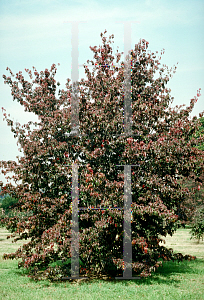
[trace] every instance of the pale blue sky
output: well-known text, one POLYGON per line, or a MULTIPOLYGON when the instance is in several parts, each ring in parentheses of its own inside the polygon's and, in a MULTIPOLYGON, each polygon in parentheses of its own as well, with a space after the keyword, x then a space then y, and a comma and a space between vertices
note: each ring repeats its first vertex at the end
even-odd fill
MULTIPOLYGON (((0 107, 4 107, 13 119, 23 124, 30 120, 36 120, 35 116, 24 112, 20 104, 13 102, 9 87, 5 85, 2 77, 3 73, 8 76, 7 65, 15 74, 21 70, 25 76, 24 68, 32 69, 33 65, 40 71, 50 67, 54 63, 60 63, 56 77, 63 87, 67 78, 71 78, 71 24, 67 21, 87 21, 79 25, 79 65, 94 57, 88 46, 99 46, 101 40, 100 33, 107 29, 107 35, 114 34, 114 53, 119 45, 119 52, 124 51, 124 25, 119 21, 137 21, 132 26, 132 49, 141 37, 149 41, 149 49, 153 51, 165 49, 162 62, 170 67, 178 62, 177 71, 167 86, 172 90, 171 94, 174 98, 174 105, 184 104, 189 105, 190 99, 197 95, 197 90, 201 87, 201 96, 196 104, 192 115, 198 116, 200 112, 204 110, 204 0, 199 0, 151 0, 101 1, 95 0, 89 1, 49 0, 0 0, 0 103, 0 107)), ((20 154, 12 133, 1 115, 0 120, 0 160, 16 160, 16 156, 20 154)), ((83 67, 79 67, 79 79, 85 77, 83 67)), ((5 178, 0 174, 0 180, 5 178)))

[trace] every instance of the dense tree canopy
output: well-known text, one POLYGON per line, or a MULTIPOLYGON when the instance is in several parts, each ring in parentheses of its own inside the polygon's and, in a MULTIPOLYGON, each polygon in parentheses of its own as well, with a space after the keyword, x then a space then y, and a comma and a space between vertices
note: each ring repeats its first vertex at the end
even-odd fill
MULTIPOLYGON (((4 75, 5 83, 10 85, 13 97, 29 112, 33 112, 40 117, 39 122, 13 126, 13 121, 4 113, 7 122, 18 141, 23 152, 23 157, 17 162, 1 162, 3 173, 14 171, 13 179, 17 185, 1 183, 2 189, 19 200, 18 205, 20 211, 31 212, 24 219, 12 218, 6 221, 7 228, 20 236, 15 239, 32 239, 15 253, 6 255, 5 258, 22 258, 20 265, 29 269, 34 277, 58 278, 69 274, 66 264, 70 257, 71 229, 71 209, 72 163, 83 161, 84 166, 79 166, 79 206, 84 208, 101 207, 105 210, 79 211, 80 245, 80 259, 86 269, 80 268, 81 274, 107 273, 115 275, 123 269, 123 210, 108 210, 109 207, 124 207, 124 167, 116 167, 116 165, 132 165, 132 213, 133 270, 142 276, 147 276, 159 266, 159 257, 164 260, 176 258, 172 251, 162 246, 160 237, 174 232, 185 217, 185 209, 184 195, 189 192, 179 184, 178 176, 188 177, 193 173, 197 179, 203 171, 203 152, 195 147, 204 141, 203 135, 199 138, 191 137, 198 129, 200 124, 195 116, 191 121, 189 117, 197 98, 191 99, 189 108, 180 107, 170 108, 172 101, 170 90, 166 86, 176 67, 169 70, 164 64, 161 68, 159 54, 147 50, 149 43, 142 39, 131 52, 132 68, 132 136, 124 136, 123 123, 123 113, 124 99, 123 95, 124 73, 124 61, 118 67, 113 66, 121 60, 121 53, 116 53, 116 60, 113 55, 111 46, 113 35, 108 40, 103 33, 101 47, 90 47, 94 54, 94 60, 90 61, 94 67, 92 72, 85 65, 86 80, 82 79, 79 83, 79 126, 80 136, 68 135, 71 131, 71 98, 73 86, 68 78, 65 89, 59 90, 57 99, 57 84, 54 78, 57 70, 56 65, 39 73, 33 67, 35 79, 30 84, 19 71, 16 75, 16 81, 4 75)), ((32 72, 26 69, 32 80, 32 72)), ((12 77, 15 76, 9 68, 12 77)), ((200 96, 199 89, 196 97, 200 96)))

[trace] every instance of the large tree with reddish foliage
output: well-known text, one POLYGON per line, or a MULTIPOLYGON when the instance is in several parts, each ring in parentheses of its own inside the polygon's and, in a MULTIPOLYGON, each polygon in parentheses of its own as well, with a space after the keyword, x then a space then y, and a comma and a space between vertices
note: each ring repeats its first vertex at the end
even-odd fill
MULTIPOLYGON (((199 128, 196 116, 191 120, 189 116, 198 98, 191 99, 190 106, 186 108, 181 107, 169 108, 172 101, 169 90, 166 86, 176 67, 169 70, 166 66, 159 67, 161 57, 147 50, 149 43, 142 39, 130 53, 132 61, 132 136, 123 135, 123 105, 124 61, 117 67, 112 66, 120 61, 122 53, 117 53, 115 59, 111 46, 113 35, 107 40, 105 32, 102 36, 102 46, 89 48, 94 52, 93 69, 92 73, 85 65, 86 80, 82 79, 79 83, 79 126, 80 136, 66 135, 71 132, 71 95, 73 87, 68 78, 65 90, 59 90, 57 98, 57 84, 55 78, 56 66, 52 65, 51 69, 40 73, 34 68, 34 79, 31 83, 25 79, 21 72, 16 74, 16 82, 10 77, 3 76, 6 83, 11 87, 13 99, 18 101, 28 112, 32 112, 39 116, 39 122, 14 125, 5 112, 4 117, 18 141, 24 156, 17 161, 1 162, 3 173, 14 172, 13 179, 17 185, 1 183, 3 191, 18 199, 18 210, 27 214, 7 219, 2 219, 8 230, 12 231, 16 241, 20 239, 31 239, 15 253, 5 255, 4 258, 21 258, 19 265, 28 268, 33 278, 58 278, 69 275, 70 270, 68 262, 71 256, 70 248, 71 238, 71 163, 82 161, 87 166, 79 166, 79 207, 123 207, 124 169, 115 165, 138 165, 132 167, 132 233, 133 269, 136 275, 147 276, 160 265, 159 258, 164 260, 175 259, 176 255, 170 250, 161 245, 161 236, 174 233, 185 217, 185 208, 184 195, 189 192, 178 183, 179 176, 187 177, 193 172, 197 178, 203 172, 203 152, 195 147, 204 140, 190 137, 199 128)), ((123 210, 93 210, 89 211, 79 211, 80 244, 79 251, 81 265, 79 273, 118 275, 123 268, 123 210)), ((32 71, 25 70, 29 75, 32 80, 32 71)), ((199 90, 197 96, 201 95, 199 90)))

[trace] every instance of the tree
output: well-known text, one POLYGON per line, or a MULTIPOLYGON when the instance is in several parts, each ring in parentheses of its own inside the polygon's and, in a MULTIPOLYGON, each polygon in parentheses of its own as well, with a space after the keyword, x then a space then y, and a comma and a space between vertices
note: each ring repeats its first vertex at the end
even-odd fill
MULTIPOLYGON (((197 132, 195 133, 195 137, 197 137, 197 138, 204 135, 204 117, 201 117, 198 119, 200 126, 197 132)), ((204 145, 202 142, 198 147, 198 149, 202 150, 203 152, 204 150, 204 145)))
MULTIPOLYGON (((149 276, 160 264, 159 258, 169 260, 178 257, 173 252, 160 244, 160 236, 174 233, 183 219, 185 210, 184 196, 188 191, 178 183, 178 176, 188 177, 194 171, 196 179, 203 170, 203 152, 195 147, 204 140, 202 136, 198 139, 189 137, 198 129, 197 118, 189 119, 189 115, 193 108, 197 98, 191 99, 190 106, 184 109, 180 107, 170 108, 171 101, 170 90, 166 86, 176 67, 169 70, 167 66, 159 67, 161 57, 157 58, 158 54, 147 52, 148 42, 141 40, 131 52, 132 64, 132 126, 133 136, 125 136, 123 132, 123 104, 124 62, 118 67, 111 67, 115 60, 111 46, 113 35, 107 40, 105 33, 101 33, 103 45, 98 47, 90 47, 94 53, 93 72, 85 65, 87 80, 82 79, 79 83, 79 112, 80 136, 68 135, 71 131, 71 96, 74 86, 67 79, 66 90, 60 90, 56 98, 57 86, 55 78, 56 66, 52 65, 51 69, 39 73, 33 66, 35 78, 31 83, 25 80, 21 71, 15 75, 18 82, 4 75, 5 82, 11 86, 13 96, 28 112, 33 112, 41 118, 38 123, 30 122, 22 126, 17 122, 16 127, 4 112, 5 119, 18 140, 24 155, 18 162, 0 162, 5 173, 12 171, 16 174, 12 177, 18 186, 1 183, 3 190, 19 200, 19 210, 31 213, 23 219, 11 218, 6 226, 18 236, 14 240, 31 238, 31 240, 15 253, 3 255, 5 259, 12 258, 23 258, 19 265, 28 268, 34 278, 58 278, 69 275, 71 232, 71 162, 79 163, 81 159, 86 166, 79 166, 80 199, 80 207, 88 208, 95 207, 124 207, 123 195, 124 183, 123 169, 115 165, 137 165, 132 168, 132 219, 133 271, 141 276, 149 276), (34 84, 38 86, 32 89, 34 84)), ((81 274, 104 274, 116 276, 123 268, 123 210, 94 210, 89 211, 80 211, 79 214, 81 274)), ((116 64, 121 60, 121 53, 116 52, 116 64)), ((33 73, 26 69, 31 79, 33 73)), ((199 90, 196 97, 201 96, 199 90)))
POLYGON ((8 195, 4 197, 1 204, 1 207, 7 212, 15 207, 15 206, 18 202, 18 200, 9 196, 10 195, 8 195))
POLYGON ((199 207, 198 206, 195 212, 193 221, 191 231, 191 239, 194 238, 198 239, 198 244, 201 238, 203 242, 204 232, 204 207, 203 205, 199 207))
MULTIPOLYGON (((200 216, 199 210, 200 210, 203 204, 204 194, 204 188, 203 184, 204 178, 204 173, 200 173, 200 176, 195 176, 192 171, 191 176, 187 177, 189 178, 183 177, 180 178, 180 184, 190 192, 185 195, 185 203, 186 209, 184 225, 186 224, 190 224, 194 226, 194 224, 198 221, 196 221, 198 216, 200 216)), ((199 127, 197 131, 192 134, 191 138, 193 137, 198 138, 203 135, 204 131, 204 118, 200 117, 197 121, 199 125, 199 127)), ((204 151, 203 145, 204 145, 201 141, 201 143, 195 147, 199 149, 200 150, 204 151)))
MULTIPOLYGON (((188 188, 191 188, 194 193, 194 195, 193 199, 188 199, 188 205, 190 202, 190 210, 191 212, 189 220, 190 220, 191 232, 191 239, 193 238, 197 238, 199 243, 199 241, 201 237, 203 241, 204 231, 204 209, 203 205, 204 193, 204 188, 203 184, 204 178, 204 173, 198 178, 196 178, 196 182, 191 180, 186 180, 185 183, 188 188)), ((204 117, 200 117, 198 121, 200 125, 199 129, 197 130, 194 136, 197 138, 201 137, 199 136, 204 136, 204 117)), ((197 147, 199 149, 203 151, 204 151, 204 143, 200 143, 197 147)))

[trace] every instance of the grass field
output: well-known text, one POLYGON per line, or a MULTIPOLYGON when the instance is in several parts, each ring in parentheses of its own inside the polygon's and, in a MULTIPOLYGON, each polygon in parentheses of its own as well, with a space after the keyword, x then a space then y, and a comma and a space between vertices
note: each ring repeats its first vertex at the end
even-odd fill
POLYGON ((17 268, 17 260, 2 260, 3 253, 7 253, 14 252, 24 242, 19 242, 16 244, 12 244, 11 240, 6 238, 9 232, 5 229, 0 228, 0 299, 4 300, 8 299, 23 300, 34 300, 39 299, 48 300, 78 299, 82 300, 91 299, 97 300, 104 299, 136 299, 167 300, 171 299, 178 300, 204 300, 204 241, 200 241, 199 245, 196 240, 190 240, 189 229, 179 229, 173 237, 168 236, 166 239, 166 246, 173 248, 177 252, 193 255, 197 257, 196 261, 172 262, 164 262, 162 266, 149 278, 138 280, 96 280, 76 282, 51 283, 47 281, 36 282, 32 280, 25 275, 23 270, 17 268))

